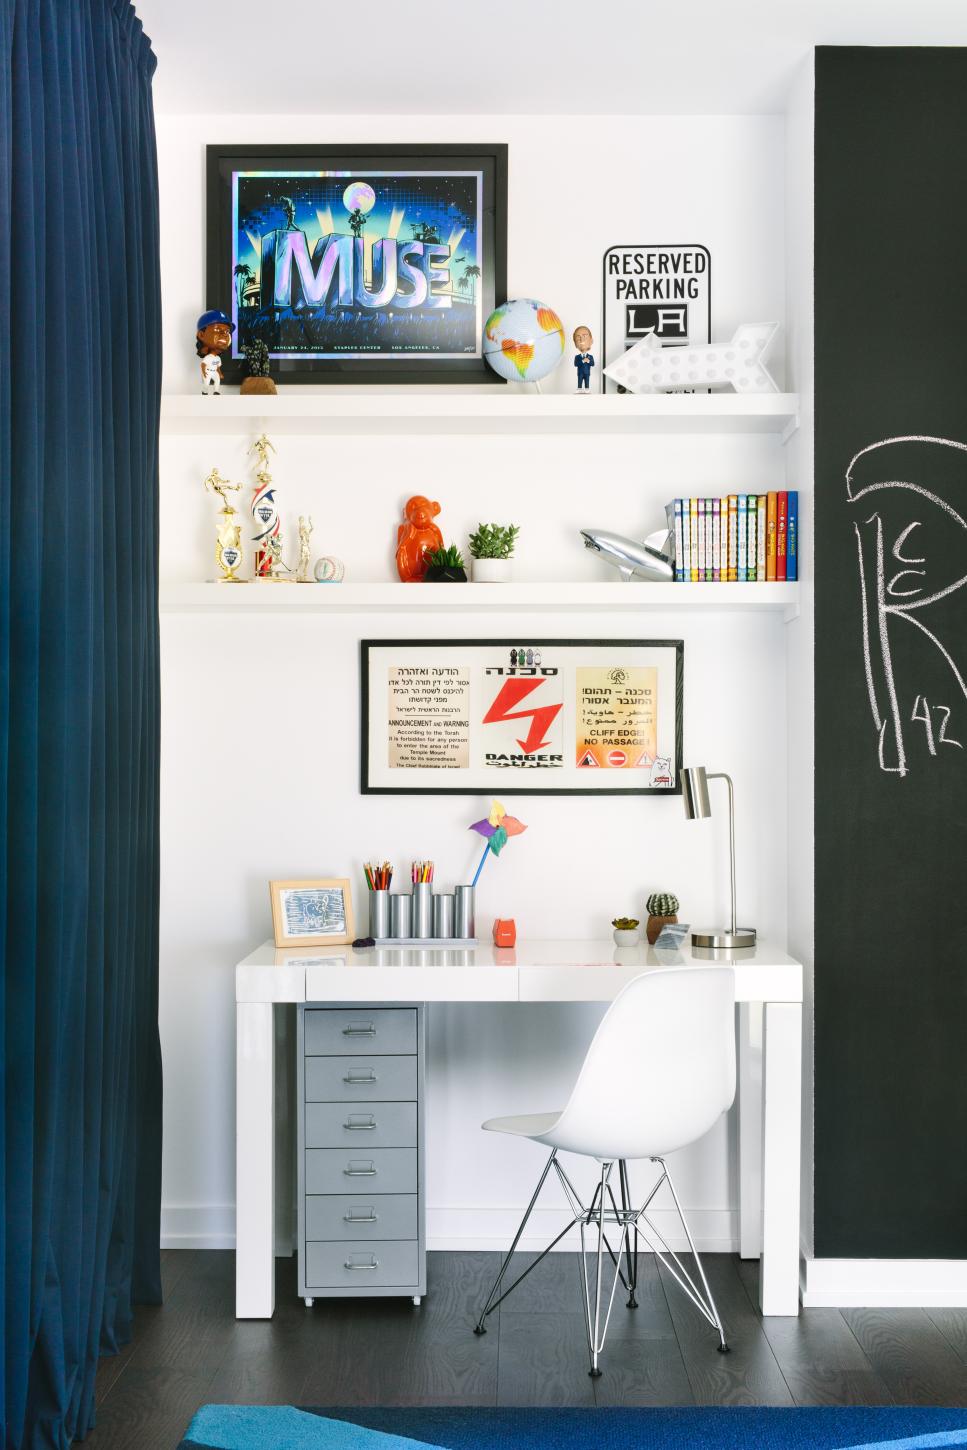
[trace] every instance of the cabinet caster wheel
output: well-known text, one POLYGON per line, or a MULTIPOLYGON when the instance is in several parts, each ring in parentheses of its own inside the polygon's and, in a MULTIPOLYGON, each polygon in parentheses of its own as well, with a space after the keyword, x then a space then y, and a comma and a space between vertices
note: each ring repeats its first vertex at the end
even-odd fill
POLYGON ((420 1295, 413 1295, 412 1298, 412 1304, 416 1307, 420 1307, 422 1300, 420 1295))
POLYGON ((314 1306, 314 1298, 310 1296, 304 1297, 304 1302, 305 1308, 310 1309, 314 1306))

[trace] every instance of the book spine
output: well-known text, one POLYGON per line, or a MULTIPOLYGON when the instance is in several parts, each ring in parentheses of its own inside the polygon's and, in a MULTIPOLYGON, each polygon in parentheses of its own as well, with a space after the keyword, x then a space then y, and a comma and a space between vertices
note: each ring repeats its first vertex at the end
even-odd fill
POLYGON ((788 496, 786 491, 780 491, 777 496, 776 566, 776 580, 785 582, 786 578, 787 560, 787 518, 788 496))
POLYGON ((721 575, 721 551, 720 547, 721 533, 720 508, 721 500, 715 497, 712 501, 712 578, 714 583, 720 581, 721 575))
POLYGON ((787 581, 796 581, 798 577, 798 491, 789 491, 787 497, 786 573, 787 581))
POLYGON ((746 582, 755 582, 756 576, 757 542, 757 517, 758 495, 749 495, 747 499, 747 539, 746 582))
POLYGON ((705 501, 702 497, 698 501, 697 524, 697 581, 704 581, 705 575, 706 518, 705 509, 705 501))
POLYGON ((720 580, 724 582, 728 580, 729 530, 729 520, 728 497, 720 500, 720 580))
POLYGON ((773 491, 767 495, 766 580, 771 582, 776 580, 776 538, 777 516, 777 493, 773 491))
POLYGON ((728 581, 733 582, 737 579, 737 510, 738 500, 736 495, 728 495, 728 581))
POLYGON ((704 501, 705 510, 705 580, 711 582, 713 575, 713 568, 712 564, 713 548, 712 528, 713 524, 712 500, 707 497, 704 501))
POLYGON ((764 582, 766 575, 767 506, 767 496, 759 494, 758 498, 757 517, 757 533, 756 578, 757 582, 764 582))
POLYGON ((697 582, 699 578, 698 567, 698 498, 693 496, 689 498, 690 562, 690 582, 697 582))
POLYGON ((746 581, 748 533, 747 507, 748 501, 748 495, 738 495, 737 508, 737 537, 736 578, 738 582, 746 581))
POLYGON ((677 497, 674 501, 674 537, 675 559, 675 582, 682 582, 684 578, 685 557, 682 510, 683 499, 677 497))

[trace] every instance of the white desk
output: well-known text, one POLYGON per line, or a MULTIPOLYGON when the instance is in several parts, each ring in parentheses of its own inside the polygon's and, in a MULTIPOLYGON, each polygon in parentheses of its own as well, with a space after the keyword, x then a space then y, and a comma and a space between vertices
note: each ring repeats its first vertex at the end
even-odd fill
POLYGON ((273 1014, 276 1003, 406 1002, 608 1002, 641 971, 680 964, 728 963, 734 968, 739 1016, 738 1049, 739 1185, 740 1249, 743 1257, 761 1257, 760 1302, 763 1315, 796 1315, 799 1307, 799 1207, 800 1189, 802 966, 764 942, 751 951, 727 953, 694 950, 660 954, 646 946, 618 949, 609 941, 522 941, 512 950, 482 944, 475 949, 387 948, 355 952, 350 948, 278 950, 268 941, 236 966, 237 1039, 236 1314, 238 1318, 269 1318, 275 1310, 275 1091, 273 1014))

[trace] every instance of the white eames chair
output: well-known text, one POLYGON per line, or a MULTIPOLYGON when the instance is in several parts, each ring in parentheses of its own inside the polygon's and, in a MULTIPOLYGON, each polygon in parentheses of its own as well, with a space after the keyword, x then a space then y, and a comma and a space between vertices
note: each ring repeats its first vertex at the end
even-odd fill
POLYGON ((664 1157, 702 1137, 731 1105, 735 1094, 734 973, 725 966, 648 970, 628 984, 611 1005, 593 1039, 568 1102, 563 1111, 494 1118, 482 1124, 486 1130, 528 1137, 552 1151, 474 1331, 485 1334, 485 1319, 575 1225, 580 1228, 582 1277, 591 1376, 601 1375, 599 1364, 619 1278, 628 1293, 628 1308, 637 1308, 636 1292, 639 1240, 653 1253, 718 1333, 720 1353, 728 1350, 721 1321, 664 1157), (554 1240, 509 1288, 500 1293, 505 1274, 552 1166, 563 1189, 573 1216, 554 1240), (701 1288, 649 1218, 647 1209, 666 1182, 681 1221, 701 1288), (563 1150, 599 1160, 600 1174, 590 1204, 584 1205, 557 1156, 563 1150), (660 1165, 659 1176, 640 1209, 632 1207, 627 1164, 632 1159, 648 1159, 660 1165), (607 1249, 615 1270, 602 1324, 602 1250, 607 1249), (597 1228, 596 1277, 592 1293, 586 1251, 586 1229, 597 1228), (605 1231, 612 1224, 617 1232, 617 1246, 613 1248, 605 1231), (619 1203, 610 1179, 616 1166, 619 1203))

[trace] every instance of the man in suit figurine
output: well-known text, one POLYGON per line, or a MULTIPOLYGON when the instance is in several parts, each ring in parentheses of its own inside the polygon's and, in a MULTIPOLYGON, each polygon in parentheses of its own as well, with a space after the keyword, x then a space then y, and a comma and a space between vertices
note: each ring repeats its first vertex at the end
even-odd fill
POLYGON ((593 341, 591 331, 587 326, 581 325, 576 328, 573 334, 573 342, 578 350, 574 358, 574 365, 577 370, 577 391, 590 390, 590 382, 591 370, 594 366, 594 358, 590 351, 593 341))

